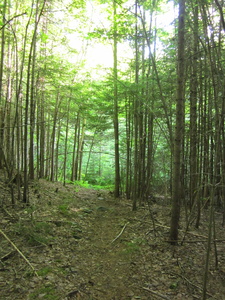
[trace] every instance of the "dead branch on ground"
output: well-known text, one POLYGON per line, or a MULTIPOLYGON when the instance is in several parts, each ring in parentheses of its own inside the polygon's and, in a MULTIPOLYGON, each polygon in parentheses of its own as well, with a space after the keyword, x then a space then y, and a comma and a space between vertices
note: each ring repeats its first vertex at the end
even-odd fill
POLYGON ((37 273, 34 268, 29 261, 24 255, 17 247, 9 238, 0 228, 0 232, 4 237, 13 247, 22 257, 31 268, 36 276, 39 277, 37 273))

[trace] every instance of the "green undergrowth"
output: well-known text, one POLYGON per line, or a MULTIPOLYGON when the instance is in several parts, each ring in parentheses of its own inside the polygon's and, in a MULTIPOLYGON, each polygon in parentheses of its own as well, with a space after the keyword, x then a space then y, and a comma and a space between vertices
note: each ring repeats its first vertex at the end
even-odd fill
POLYGON ((112 191, 114 189, 114 185, 103 185, 95 184, 91 184, 87 181, 81 180, 82 181, 77 181, 71 182, 73 181, 67 181, 66 183, 70 184, 74 184, 76 188, 80 189, 79 188, 79 187, 82 188, 92 189, 97 190, 103 190, 101 189, 112 191))
POLYGON ((44 267, 38 270, 37 272, 38 276, 43 277, 47 276, 48 274, 53 273, 54 275, 55 271, 58 275, 60 273, 65 275, 66 274, 69 272, 67 271, 63 268, 62 267, 54 268, 53 268, 49 266, 44 266, 44 267))
POLYGON ((58 295, 57 297, 56 291, 54 286, 50 285, 45 285, 47 286, 43 286, 40 288, 31 293, 29 297, 30 300, 35 299, 41 299, 54 300, 58 300, 60 299, 58 295))
POLYGON ((63 204, 58 206, 58 210, 60 214, 66 217, 69 217, 70 215, 70 213, 69 208, 67 204, 63 204))
POLYGON ((52 225, 46 222, 34 222, 28 221, 30 222, 21 222, 15 223, 14 228, 14 233, 24 238, 28 244, 32 246, 43 245, 48 245, 52 240, 52 225))
POLYGON ((126 255, 130 255, 140 252, 143 245, 146 245, 147 241, 143 239, 139 238, 136 238, 128 242, 125 242, 124 244, 125 246, 123 250, 122 249, 122 254, 126 255))
POLYGON ((37 271, 37 274, 42 277, 43 277, 50 273, 51 271, 52 273, 52 268, 48 266, 46 266, 41 269, 37 271))

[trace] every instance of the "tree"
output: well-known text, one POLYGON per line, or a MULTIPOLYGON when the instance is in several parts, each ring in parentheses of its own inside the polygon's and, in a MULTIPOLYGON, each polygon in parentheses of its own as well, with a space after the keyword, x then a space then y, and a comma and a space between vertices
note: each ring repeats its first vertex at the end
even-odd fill
MULTIPOLYGON (((3 145, 4 135, 4 123, 5 113, 3 107, 4 107, 3 102, 3 74, 4 68, 3 70, 5 55, 5 28, 4 26, 1 30, 1 49, 0 68, 0 103, 1 107, 0 116, 0 169, 2 169, 5 164, 5 157, 3 145)), ((2 16, 2 20, 1 20, 3 24, 6 22, 6 14, 7 0, 5 0, 3 6, 2 16)))
POLYGON ((189 49, 193 51, 192 57, 193 57, 191 64, 190 92, 190 207, 192 208, 197 200, 197 206, 198 216, 196 220, 196 227, 200 226, 199 225, 200 219, 200 199, 201 198, 197 197, 198 193, 197 188, 198 190, 198 176, 197 172, 198 168, 198 159, 197 155, 198 151, 198 146, 197 123, 197 108, 198 86, 198 38, 199 33, 198 26, 199 28, 198 19, 199 19, 198 12, 198 3, 196 2, 194 3, 193 12, 194 23, 193 34, 193 49, 189 49))
POLYGON ((35 21, 34 30, 30 47, 28 59, 27 72, 26 98, 25 103, 25 110, 24 133, 24 181, 23 200, 25 203, 29 203, 28 194, 28 171, 30 172, 31 179, 35 178, 34 177, 34 158, 33 149, 34 123, 35 114, 34 95, 34 74, 36 47, 36 38, 38 26, 45 7, 46 1, 44 0, 42 4, 39 3, 39 0, 37 0, 36 5, 35 21), (28 162, 28 134, 29 106, 30 108, 30 139, 29 164, 28 162), (29 169, 28 169, 28 165, 29 165, 29 169), (33 68, 33 73, 32 71, 33 68))
POLYGON ((170 237, 171 243, 176 244, 178 240, 178 232, 180 213, 180 208, 182 196, 183 195, 182 190, 183 188, 181 180, 182 154, 183 149, 184 129, 184 99, 185 77, 185 65, 184 67, 185 59, 185 24, 184 20, 185 16, 185 0, 179 0, 179 8, 178 31, 178 39, 177 70, 177 88, 176 111, 176 123, 174 143, 174 151, 173 155, 174 165, 173 174, 172 197, 172 207, 171 218, 170 237))
POLYGON ((119 130, 118 109, 118 90, 117 59, 117 12, 116 5, 117 5, 115 0, 113 0, 113 59, 114 63, 113 70, 114 93, 114 111, 113 122, 114 126, 115 146, 115 189, 114 194, 117 199, 120 195, 120 168, 119 147, 119 130))

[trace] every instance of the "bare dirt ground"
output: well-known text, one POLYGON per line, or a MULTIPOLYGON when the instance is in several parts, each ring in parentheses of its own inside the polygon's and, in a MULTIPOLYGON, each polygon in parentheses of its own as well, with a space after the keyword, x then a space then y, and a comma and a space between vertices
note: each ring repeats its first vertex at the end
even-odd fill
MULTIPOLYGON (((151 216, 148 206, 141 208, 136 212, 131 211, 131 202, 123 199, 116 200, 106 191, 102 190, 86 189, 70 184, 64 186, 60 183, 53 183, 43 180, 33 182, 30 188, 30 207, 23 207, 23 203, 17 203, 14 209, 10 205, 10 195, 2 180, 0 186, 2 190, 0 216, 1 223, 0 230, 0 299, 4 300, 47 299, 57 300, 76 299, 92 300, 97 299, 101 300, 170 299, 202 299, 202 293, 206 254, 207 226, 208 211, 202 211, 202 225, 198 231, 191 226, 182 246, 172 246, 167 242, 169 229, 170 215, 170 207, 163 197, 151 206, 151 216)), ((207 293, 207 299, 225 299, 225 245, 224 230, 221 225, 222 217, 221 213, 216 213, 217 231, 217 241, 218 267, 215 267, 215 250, 212 246, 207 293)), ((184 235, 185 223, 182 219, 180 231, 181 240, 184 235)))

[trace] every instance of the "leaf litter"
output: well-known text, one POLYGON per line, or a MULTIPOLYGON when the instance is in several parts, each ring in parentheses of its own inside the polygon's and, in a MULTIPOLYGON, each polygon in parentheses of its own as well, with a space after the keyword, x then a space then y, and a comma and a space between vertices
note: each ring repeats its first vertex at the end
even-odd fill
MULTIPOLYGON (((148 207, 140 207, 137 212, 132 212, 132 202, 125 199, 115 200, 108 191, 81 188, 72 184, 64 186, 59 183, 53 183, 43 180, 39 180, 30 187, 30 207, 23 207, 19 202, 15 208, 10 207, 10 195, 5 194, 0 213, 2 231, 16 247, 16 249, 1 233, 0 238, 0 286, 1 290, 0 299, 20 300, 41 299, 64 300, 71 299, 98 300, 173 299, 201 299, 206 251, 207 224, 208 212, 202 211, 202 224, 198 231, 191 225, 183 244, 175 247, 168 244, 170 215, 170 203, 162 198, 150 205, 151 215, 148 207)), ((218 255, 219 266, 215 267, 215 254, 212 246, 208 287, 208 299, 225 299, 225 242, 221 220, 222 216, 218 213, 217 223, 218 255)), ((181 239, 184 234, 185 220, 181 219, 181 239)))

